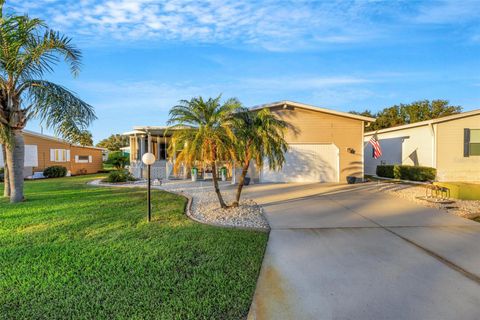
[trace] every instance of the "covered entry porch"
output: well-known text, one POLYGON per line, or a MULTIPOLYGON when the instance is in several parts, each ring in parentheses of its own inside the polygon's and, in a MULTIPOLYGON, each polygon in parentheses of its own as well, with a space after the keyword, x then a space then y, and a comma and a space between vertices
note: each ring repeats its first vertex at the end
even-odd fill
MULTIPOLYGON (((135 178, 142 179, 147 177, 147 167, 141 160, 143 155, 149 152, 154 154, 156 159, 155 163, 151 167, 151 178, 165 180, 174 179, 189 179, 191 176, 191 168, 181 164, 176 173, 173 169, 176 159, 175 155, 169 156, 168 152, 168 148, 172 140, 172 133, 176 130, 165 126, 147 126, 143 127, 134 127, 134 130, 123 134, 129 136, 130 150, 130 166, 129 171, 135 178)), ((240 174, 240 170, 235 170, 233 161, 217 162, 217 168, 227 167, 227 173, 226 178, 234 183, 236 182, 236 175, 240 174)), ((196 166, 198 170, 198 179, 212 179, 211 168, 199 162, 196 166)))
POLYGON ((174 159, 169 159, 167 151, 169 144, 171 141, 172 130, 167 130, 169 127, 146 126, 148 127, 134 127, 134 130, 129 132, 124 133, 124 135, 129 136, 130 150, 130 166, 129 171, 134 177, 139 179, 147 177, 147 169, 141 160, 143 155, 149 152, 154 154, 156 159, 155 163, 151 167, 151 174, 153 179, 186 178, 185 169, 179 171, 180 175, 174 175, 173 168, 174 159))

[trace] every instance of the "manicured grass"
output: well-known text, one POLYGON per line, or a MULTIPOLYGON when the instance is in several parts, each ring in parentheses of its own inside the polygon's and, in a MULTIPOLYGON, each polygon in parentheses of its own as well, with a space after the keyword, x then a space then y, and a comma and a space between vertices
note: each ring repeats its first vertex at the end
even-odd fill
POLYGON ((4 199, 0 199, 0 319, 31 318, 40 319, 70 319, 74 318, 91 319, 132 318, 159 319, 244 319, 250 305, 267 238, 266 233, 216 228, 196 223, 186 218, 183 212, 186 201, 182 197, 159 191, 153 193, 154 222, 146 223, 145 190, 139 189, 93 187, 84 184, 93 177, 85 176, 26 182, 26 203, 11 205, 4 199))
POLYGON ((480 184, 461 182, 435 182, 435 185, 437 185, 449 188, 452 199, 453 198, 464 200, 480 200, 480 184))

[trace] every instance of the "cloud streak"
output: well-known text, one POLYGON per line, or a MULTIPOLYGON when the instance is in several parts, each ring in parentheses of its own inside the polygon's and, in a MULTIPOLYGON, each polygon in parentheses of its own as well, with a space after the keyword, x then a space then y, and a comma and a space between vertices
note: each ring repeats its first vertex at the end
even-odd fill
POLYGON ((207 43, 211 42, 236 43, 263 47, 273 50, 292 50, 291 43, 295 42, 297 46, 329 44, 341 44, 359 42, 378 37, 381 28, 372 24, 368 29, 363 27, 370 19, 368 14, 360 15, 370 7, 364 2, 349 1, 345 2, 257 1, 216 0, 202 1, 192 1, 168 0, 164 1, 142 0, 61 0, 40 0, 28 3, 22 0, 14 0, 13 7, 19 12, 27 12, 32 15, 38 15, 48 20, 50 24, 59 29, 92 38, 109 38, 132 41, 154 39, 161 39, 207 43))

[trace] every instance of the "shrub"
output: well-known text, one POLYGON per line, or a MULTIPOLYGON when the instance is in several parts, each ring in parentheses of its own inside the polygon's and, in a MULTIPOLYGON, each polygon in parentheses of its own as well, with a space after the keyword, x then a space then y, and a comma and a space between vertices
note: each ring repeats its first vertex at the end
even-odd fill
POLYGON ((377 176, 382 177, 414 181, 425 181, 434 180, 436 176, 436 168, 418 166, 398 165, 379 165, 376 170, 377 176))
POLYGON ((393 178, 394 178, 394 166, 392 165, 378 165, 376 169, 376 175, 380 177, 393 178))
POLYGON ((111 171, 108 176, 104 180, 104 182, 113 183, 117 183, 124 182, 133 181, 137 180, 128 172, 123 170, 119 170, 115 171, 111 171))
POLYGON ((46 168, 43 172, 43 174, 46 178, 50 178, 65 177, 67 173, 67 168, 66 168, 62 166, 53 166, 46 168))
POLYGON ((129 157, 125 155, 121 154, 123 153, 119 151, 117 152, 113 152, 108 155, 108 159, 105 163, 110 164, 113 166, 118 170, 120 169, 124 169, 126 165, 129 165, 129 157))

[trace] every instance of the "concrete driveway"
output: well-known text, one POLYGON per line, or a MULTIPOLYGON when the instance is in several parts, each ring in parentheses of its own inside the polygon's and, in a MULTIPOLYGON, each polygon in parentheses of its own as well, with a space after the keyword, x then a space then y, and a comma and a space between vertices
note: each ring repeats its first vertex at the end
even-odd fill
POLYGON ((248 319, 255 319, 480 319, 480 224, 442 211, 418 206, 410 202, 382 194, 374 183, 357 185, 293 184, 257 185, 248 187, 246 192, 263 206, 272 229, 248 319))

